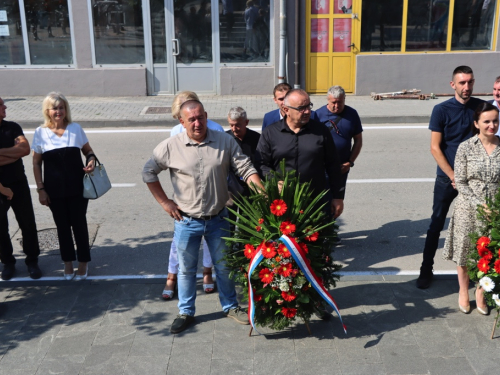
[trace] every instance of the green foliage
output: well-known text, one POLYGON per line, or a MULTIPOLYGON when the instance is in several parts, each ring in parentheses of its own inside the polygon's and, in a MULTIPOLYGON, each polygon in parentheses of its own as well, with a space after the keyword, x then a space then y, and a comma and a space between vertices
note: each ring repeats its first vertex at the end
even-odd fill
MULTIPOLYGON (((297 243, 306 245, 308 250, 307 256, 316 275, 321 278, 326 289, 334 288, 339 277, 336 273, 341 269, 340 265, 334 263, 330 254, 333 248, 333 239, 336 235, 336 226, 334 221, 328 221, 324 208, 325 204, 320 204, 326 192, 314 196, 310 183, 300 183, 294 171, 286 172, 284 162, 281 162, 281 171, 273 174, 264 181, 265 193, 255 192, 249 197, 242 197, 235 200, 237 209, 229 209, 237 218, 236 222, 228 219, 235 227, 235 231, 225 239, 230 250, 226 255, 226 261, 232 278, 247 291, 248 289, 247 273, 250 261, 244 254, 245 245, 250 244, 256 248, 263 243, 270 242, 277 248, 282 234, 280 227, 285 220, 297 226, 291 235, 297 243), (272 213, 270 207, 275 200, 283 200, 287 207, 285 214, 279 217, 272 213), (313 236, 317 231, 317 240, 306 239, 307 236, 313 236), (278 189, 282 181, 282 189, 278 189)), ((279 330, 286 328, 297 318, 308 321, 313 313, 325 304, 321 297, 310 285, 291 257, 286 259, 280 255, 271 259, 264 259, 251 276, 255 300, 255 320, 257 325, 279 330), (285 263, 291 265, 294 270, 294 276, 280 279, 289 282, 278 285, 276 279, 270 284, 263 284, 258 273, 265 268, 276 270, 285 263), (287 288, 296 294, 296 298, 290 302, 283 300, 281 288, 287 288), (294 318, 285 317, 283 311, 285 309, 298 309, 294 318)), ((248 293, 244 293, 244 299, 248 300, 248 293)))

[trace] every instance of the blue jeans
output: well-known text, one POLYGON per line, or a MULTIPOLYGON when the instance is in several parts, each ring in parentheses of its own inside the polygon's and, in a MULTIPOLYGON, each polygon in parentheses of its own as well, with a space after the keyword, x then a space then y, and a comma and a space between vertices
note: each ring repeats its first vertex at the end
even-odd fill
POLYGON ((178 307, 181 314, 187 314, 193 316, 195 312, 196 286, 196 277, 199 253, 201 241, 203 236, 205 237, 215 269, 220 302, 224 312, 237 307, 238 304, 234 281, 229 278, 229 271, 226 267, 223 259, 226 248, 225 241, 220 237, 227 237, 229 234, 229 223, 223 218, 227 217, 227 211, 225 208, 219 215, 210 220, 204 220, 183 216, 183 221, 174 221, 174 241, 177 246, 179 263, 178 284, 178 290, 179 300, 178 307))
POLYGON ((454 189, 449 178, 445 176, 438 175, 435 182, 433 200, 433 212, 431 218, 431 222, 428 230, 423 253, 423 260, 420 272, 422 274, 428 274, 432 272, 435 254, 439 243, 440 232, 443 230, 447 214, 451 204, 458 194, 458 190, 454 189))

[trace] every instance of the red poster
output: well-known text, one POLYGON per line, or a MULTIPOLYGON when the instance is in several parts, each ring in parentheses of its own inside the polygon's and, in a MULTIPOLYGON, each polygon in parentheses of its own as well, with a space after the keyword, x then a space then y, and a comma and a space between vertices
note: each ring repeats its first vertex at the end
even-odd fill
POLYGON ((335 19, 334 22, 333 48, 333 52, 351 52, 350 46, 351 44, 351 19, 335 19))
POLYGON ((311 19, 311 52, 328 52, 329 35, 328 24, 330 19, 311 19))
POLYGON ((329 12, 330 0, 311 0, 311 14, 329 14, 329 12))
POLYGON ((334 0, 334 8, 333 13, 336 14, 343 14, 352 13, 352 0, 334 0))

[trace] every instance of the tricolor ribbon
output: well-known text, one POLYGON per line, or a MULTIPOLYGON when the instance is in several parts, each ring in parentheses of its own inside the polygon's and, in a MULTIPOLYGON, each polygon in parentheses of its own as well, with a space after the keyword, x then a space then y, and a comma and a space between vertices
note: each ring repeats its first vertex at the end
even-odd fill
MULTIPOLYGON (((312 269, 308 261, 304 251, 296 242, 293 238, 284 235, 279 239, 283 242, 290 252, 297 264, 304 274, 306 278, 312 286, 325 301, 334 309, 338 316, 346 334, 346 326, 343 324, 341 316, 336 303, 312 269)), ((251 260, 248 271, 249 306, 248 311, 249 320, 253 328, 260 334, 255 326, 255 311, 254 294, 251 282, 251 276, 257 267, 264 258, 261 249, 259 249, 251 260)))

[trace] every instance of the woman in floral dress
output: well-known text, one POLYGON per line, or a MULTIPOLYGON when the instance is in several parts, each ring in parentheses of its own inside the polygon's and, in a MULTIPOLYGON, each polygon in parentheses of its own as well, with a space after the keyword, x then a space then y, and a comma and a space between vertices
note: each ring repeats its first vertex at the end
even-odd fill
MULTIPOLYGON (((457 265, 459 288, 459 309, 464 313, 470 313, 469 294, 469 278, 466 265, 469 251, 471 247, 471 242, 469 234, 479 229, 480 224, 477 218, 477 208, 479 204, 485 206, 486 198, 493 198, 500 186, 500 139, 496 136, 499 126, 499 110, 494 106, 485 102, 478 107, 474 115, 474 120, 472 127, 473 137, 459 145, 455 160, 455 184, 458 194, 444 247, 443 259, 453 260, 457 265)), ((484 315, 489 314, 482 288, 476 288, 476 304, 478 312, 484 315)))

